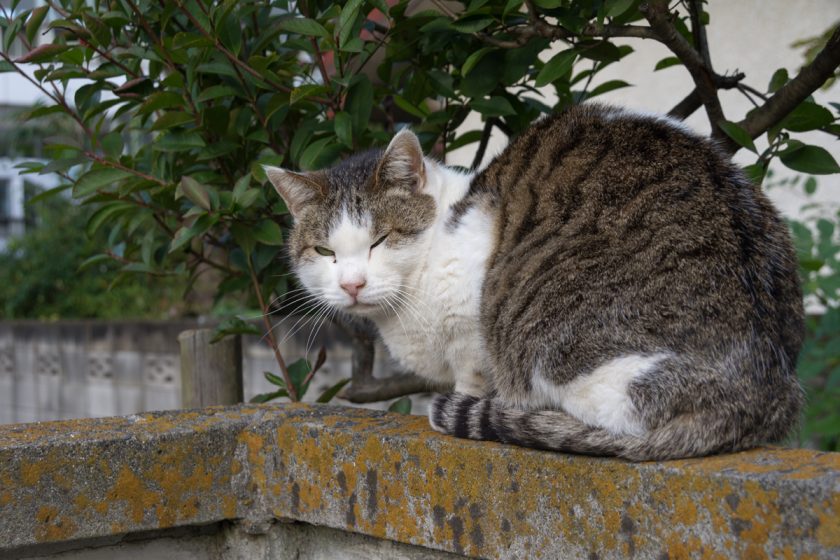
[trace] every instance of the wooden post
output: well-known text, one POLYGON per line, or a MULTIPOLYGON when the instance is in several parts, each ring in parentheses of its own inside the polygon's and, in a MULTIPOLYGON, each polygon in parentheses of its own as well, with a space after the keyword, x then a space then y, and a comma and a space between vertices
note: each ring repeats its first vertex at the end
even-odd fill
POLYGON ((229 336, 215 343, 210 343, 214 333, 211 329, 184 330, 179 336, 181 363, 181 391, 183 408, 199 408, 214 405, 224 405, 241 403, 244 399, 243 390, 242 353, 241 335, 229 336))

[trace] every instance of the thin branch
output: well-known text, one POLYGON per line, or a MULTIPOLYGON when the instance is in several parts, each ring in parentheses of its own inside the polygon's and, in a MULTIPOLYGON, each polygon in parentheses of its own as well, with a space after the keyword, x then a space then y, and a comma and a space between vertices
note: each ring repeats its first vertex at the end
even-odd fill
POLYGON ((726 137, 717 125, 725 118, 717 92, 717 88, 713 71, 705 63, 702 56, 688 42, 679 32, 673 23, 673 16, 669 10, 667 0, 651 0, 639 8, 662 43, 666 45, 679 59, 689 72, 695 84, 697 93, 706 110, 707 115, 712 128, 712 135, 719 138, 726 137))
POLYGON ((142 172, 114 161, 108 160, 92 152, 85 152, 84 154, 87 158, 91 159, 104 166, 124 171, 142 179, 155 183, 161 186, 167 186, 170 184, 160 179, 159 178, 142 172))
POLYGON ((691 22, 692 35, 694 40, 694 46, 696 50, 700 55, 706 67, 711 71, 713 70, 705 27, 702 22, 702 0, 688 0, 689 11, 691 22))
MULTIPOLYGON (((668 112, 668 115, 683 120, 691 115, 702 106, 702 101, 696 88, 668 112)), ((731 75, 714 75, 715 85, 718 89, 727 89, 739 88, 742 86, 741 81, 746 77, 741 71, 731 75)))
MULTIPOLYGON (((807 65, 802 68, 799 74, 782 87, 762 105, 753 111, 743 120, 738 123, 752 138, 756 138, 777 124, 795 108, 830 78, 840 65, 840 25, 834 31, 822 51, 807 65)), ((733 153, 738 149, 738 145, 731 141, 726 143, 727 149, 733 153)))
POLYGON ((702 102, 696 88, 695 88, 684 98, 667 113, 669 116, 683 120, 687 118, 702 106, 702 102))
POLYGON ((485 123, 480 140, 479 145, 470 169, 474 171, 478 168, 484 158, 486 150, 493 127, 495 125, 496 119, 490 116, 485 123))
POLYGON ((296 389, 292 383, 285 361, 280 352, 279 347, 273 334, 273 328, 269 316, 269 308, 262 297, 261 288, 255 272, 251 263, 250 257, 248 257, 248 266, 252 285, 262 312, 262 318, 269 344, 273 351, 276 360, 280 368, 287 391, 291 400, 295 402, 299 400, 296 389))

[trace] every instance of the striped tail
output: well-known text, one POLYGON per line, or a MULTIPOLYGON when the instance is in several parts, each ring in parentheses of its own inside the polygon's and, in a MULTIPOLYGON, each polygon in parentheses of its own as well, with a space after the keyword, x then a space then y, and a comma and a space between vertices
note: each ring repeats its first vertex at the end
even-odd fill
POLYGON ((733 434, 729 419, 718 417, 712 412, 680 415, 641 436, 617 435, 601 428, 587 425, 565 412, 554 410, 520 410, 507 407, 497 400, 476 397, 458 393, 437 396, 432 403, 429 416, 432 427, 440 432, 462 438, 502 442, 532 448, 604 456, 617 456, 636 461, 659 460, 693 457, 754 447, 762 442, 762 438, 743 433, 733 434))

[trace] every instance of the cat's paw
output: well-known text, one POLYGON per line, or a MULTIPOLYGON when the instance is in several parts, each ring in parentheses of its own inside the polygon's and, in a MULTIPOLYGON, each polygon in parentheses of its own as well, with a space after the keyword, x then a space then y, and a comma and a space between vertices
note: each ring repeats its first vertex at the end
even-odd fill
POLYGON ((432 428, 442 433, 462 437, 468 437, 470 412, 475 404, 482 400, 477 397, 457 392, 435 396, 429 408, 429 420, 432 428))

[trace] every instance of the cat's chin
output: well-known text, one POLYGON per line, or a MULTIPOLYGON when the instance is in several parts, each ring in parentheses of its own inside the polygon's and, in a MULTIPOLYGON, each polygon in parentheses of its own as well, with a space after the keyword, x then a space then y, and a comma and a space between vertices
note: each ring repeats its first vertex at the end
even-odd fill
POLYGON ((343 308, 347 313, 368 317, 382 312, 381 307, 375 304, 366 303, 358 301, 343 308))

